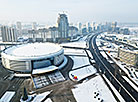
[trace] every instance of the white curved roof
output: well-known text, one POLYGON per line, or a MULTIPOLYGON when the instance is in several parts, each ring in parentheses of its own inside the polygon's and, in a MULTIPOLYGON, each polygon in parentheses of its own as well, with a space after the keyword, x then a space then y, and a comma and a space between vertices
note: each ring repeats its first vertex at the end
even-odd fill
POLYGON ((3 51, 3 53, 5 53, 7 55, 19 57, 33 57, 31 58, 36 57, 47 56, 47 55, 49 56, 57 53, 62 51, 63 53, 63 48, 59 46, 61 45, 50 43, 27 43, 29 44, 25 44, 13 46, 8 48, 3 51))

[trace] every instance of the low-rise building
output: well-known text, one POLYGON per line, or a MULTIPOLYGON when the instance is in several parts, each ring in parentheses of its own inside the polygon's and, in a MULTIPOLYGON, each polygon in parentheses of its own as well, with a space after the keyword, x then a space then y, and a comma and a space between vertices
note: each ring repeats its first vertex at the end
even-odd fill
POLYGON ((119 60, 127 64, 134 66, 138 68, 138 51, 133 50, 135 51, 126 50, 121 48, 119 48, 118 51, 118 57, 121 59, 119 60))

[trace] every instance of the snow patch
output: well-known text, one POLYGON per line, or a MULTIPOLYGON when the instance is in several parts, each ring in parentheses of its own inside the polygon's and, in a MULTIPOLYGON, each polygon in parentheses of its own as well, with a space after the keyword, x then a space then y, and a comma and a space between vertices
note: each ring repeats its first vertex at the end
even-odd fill
POLYGON ((90 64, 89 61, 88 57, 83 57, 73 56, 69 56, 73 59, 74 63, 74 64, 72 69, 76 69, 77 68, 85 65, 89 65, 90 64))
POLYGON ((70 79, 74 80, 74 77, 72 76, 77 76, 77 81, 79 81, 87 77, 96 73, 97 72, 95 68, 94 67, 90 65, 91 66, 87 66, 83 68, 75 70, 69 72, 69 75, 70 79))
POLYGON ((78 88, 72 89, 72 91, 74 96, 77 102, 101 102, 103 100, 105 102, 116 102, 116 101, 112 94, 108 88, 105 84, 103 80, 100 76, 98 76, 84 83, 77 85, 75 86, 78 88))

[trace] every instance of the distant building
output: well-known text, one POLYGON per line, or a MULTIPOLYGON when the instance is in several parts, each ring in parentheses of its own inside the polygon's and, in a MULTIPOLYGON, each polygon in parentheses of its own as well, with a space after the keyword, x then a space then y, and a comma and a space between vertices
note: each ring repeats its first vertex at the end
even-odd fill
POLYGON ((67 38, 68 36, 69 26, 68 19, 66 14, 59 14, 58 21, 57 20, 58 25, 59 37, 62 38, 67 38))
POLYGON ((92 27, 89 27, 87 31, 90 33, 92 32, 92 27))
POLYGON ((118 22, 112 22, 111 28, 112 26, 112 31, 115 32, 116 31, 117 23, 118 22))
POLYGON ((91 25, 92 27, 95 26, 96 22, 92 22, 91 25))
POLYGON ((95 31, 96 29, 95 24, 97 23, 93 22, 91 23, 92 31, 95 31))
POLYGON ((16 27, 18 34, 19 37, 23 36, 22 35, 22 27, 21 22, 16 22, 16 27))
POLYGON ((95 30, 99 31, 100 29, 100 25, 98 24, 97 23, 95 27, 97 28, 95 30))
POLYGON ((35 29, 31 30, 28 30, 28 37, 30 42, 43 42, 44 41, 45 42, 48 37, 49 39, 49 34, 50 36, 51 39, 51 35, 49 33, 49 30, 45 28, 41 28, 43 29, 33 30, 35 29))
POLYGON ((120 32, 120 27, 116 27, 116 33, 119 34, 120 32))
POLYGON ((22 35, 25 35, 23 34, 27 35, 28 33, 28 29, 22 29, 22 35))
POLYGON ((112 33, 112 25, 111 27, 112 23, 110 22, 106 22, 107 31, 108 33, 112 33))
POLYGON ((1 30, 2 40, 4 42, 16 42, 17 40, 17 30, 13 28, 5 26, 1 26, 1 30))
POLYGON ((92 28, 90 23, 88 21, 86 24, 87 32, 90 32, 88 33, 92 32, 92 28))
POLYGON ((130 32, 128 28, 124 28, 123 34, 128 35, 130 32))
POLYGON ((49 30, 51 37, 53 40, 51 41, 55 42, 56 40, 57 37, 58 39, 58 28, 56 27, 50 27, 49 30))
POLYGON ((74 26, 70 26, 69 29, 69 36, 72 38, 76 36, 77 36, 78 32, 78 28, 74 26))
POLYGON ((78 22, 77 26, 79 30, 82 29, 82 23, 78 22))
POLYGON ((29 40, 31 42, 35 42, 37 37, 36 38, 37 32, 36 30, 28 30, 29 40))
POLYGON ((37 24, 38 23, 34 22, 32 24, 32 29, 37 30, 37 24))
POLYGON ((82 23, 78 22, 77 27, 80 35, 81 33, 82 35, 82 23))
POLYGON ((87 29, 92 26, 90 24, 88 21, 86 24, 86 27, 87 29))
POLYGON ((87 34, 87 28, 83 28, 82 31, 83 36, 84 35, 87 34))
POLYGON ((101 31, 105 29, 105 26, 103 25, 101 25, 100 29, 101 31))
POLYGON ((93 25, 92 30, 95 31, 96 29, 95 25, 94 27, 93 25))

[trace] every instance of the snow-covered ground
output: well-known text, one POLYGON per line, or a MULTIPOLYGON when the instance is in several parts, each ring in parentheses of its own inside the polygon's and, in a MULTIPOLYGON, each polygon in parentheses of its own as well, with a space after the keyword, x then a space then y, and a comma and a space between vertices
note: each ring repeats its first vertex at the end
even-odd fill
POLYGON ((135 73, 138 78, 138 72, 135 72, 135 73))
POLYGON ((110 60, 104 51, 99 52, 102 54, 104 58, 106 58, 108 62, 112 64, 113 63, 115 63, 111 60, 110 60))
POLYGON ((51 102, 53 101, 49 98, 48 98, 43 102, 51 102))
POLYGON ((73 59, 74 63, 72 70, 73 69, 77 69, 75 68, 81 67, 85 65, 89 65, 90 64, 88 58, 89 57, 83 57, 73 56, 69 56, 73 59))
POLYGON ((69 75, 70 79, 74 80, 74 77, 72 76, 77 76, 77 81, 79 81, 87 77, 96 73, 97 72, 95 68, 94 67, 90 65, 91 66, 87 66, 83 68, 75 70, 69 72, 69 75))
POLYGON ((78 85, 77 84, 75 89, 72 89, 72 91, 77 102, 102 102, 103 99, 103 102, 116 102, 115 98, 114 97, 108 88, 105 84, 102 78, 98 75, 98 76, 95 77, 91 79, 90 80, 78 85))
POLYGON ((10 102, 10 101, 15 94, 15 92, 13 91, 6 91, 4 95, 1 97, 0 102, 10 102))
POLYGON ((78 42, 74 42, 66 43, 59 44, 62 46, 64 46, 75 47, 86 48, 86 42, 82 41, 78 42))
POLYGON ((87 52, 90 58, 93 59, 93 57, 90 51, 88 49, 87 52))
POLYGON ((64 54, 67 55, 80 55, 87 56, 86 52, 84 50, 74 49, 64 48, 64 54))
POLYGON ((86 45, 86 43, 88 35, 85 36, 77 41, 75 42, 63 43, 59 45, 63 46, 76 47, 84 48, 88 47, 86 45))
MULTIPOLYGON (((74 62, 72 70, 73 69, 77 69, 75 68, 81 67, 85 65, 89 65, 89 63, 90 65, 89 60, 85 51, 86 50, 74 49, 65 48, 64 51, 65 55, 69 55, 73 60, 74 62)), ((77 48, 78 47, 79 47, 80 44, 78 45, 78 42, 73 42, 77 48)), ((91 57, 92 57, 91 53, 89 52, 88 52, 91 57)), ((74 47, 73 44, 72 46, 74 47)), ((67 44, 66 45, 67 47, 67 44)))
POLYGON ((108 56, 104 53, 106 52, 100 52, 103 56, 104 57, 107 59, 108 59, 108 56))
POLYGON ((78 42, 82 41, 86 41, 86 40, 88 36, 87 34, 86 36, 82 37, 78 42))
MULTIPOLYGON (((41 102, 45 97, 51 93, 51 91, 47 91, 49 92, 46 92, 36 95, 36 97, 34 98, 32 102, 41 102)), ((50 101, 45 101, 48 102, 52 102, 50 101)))
POLYGON ((105 41, 101 39, 97 39, 96 42, 97 46, 100 46, 102 41, 104 44, 105 45, 101 47, 103 48, 99 47, 99 50, 114 51, 118 51, 118 48, 119 46, 113 43, 105 41), (109 46, 110 44, 111 48, 106 47, 109 46))

